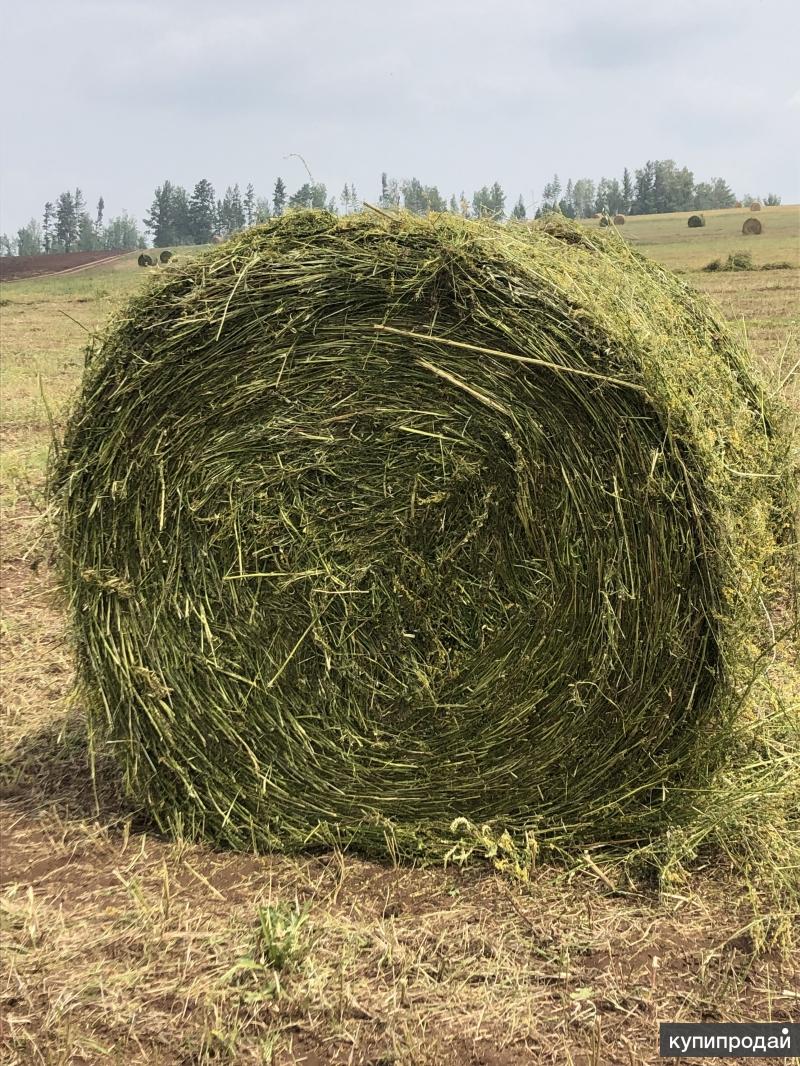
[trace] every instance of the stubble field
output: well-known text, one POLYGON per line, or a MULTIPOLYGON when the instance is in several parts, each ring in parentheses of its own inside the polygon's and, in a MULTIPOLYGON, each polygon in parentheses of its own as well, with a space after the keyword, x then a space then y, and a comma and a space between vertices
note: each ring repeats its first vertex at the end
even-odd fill
MULTIPOLYGON (((3 697, 0 784, 2 951, 0 973, 0 1063, 87 1064, 321 1063, 403 1064, 655 1064, 658 1020, 766 1020, 800 1018, 800 957, 796 915, 780 915, 781 937, 768 941, 769 916, 719 854, 710 854, 685 875, 658 887, 642 885, 587 857, 569 869, 540 867, 527 885, 513 882, 485 867, 419 870, 367 862, 341 852, 300 858, 227 854, 162 838, 124 797, 111 759, 101 749, 92 776, 80 706, 70 700, 71 658, 51 568, 51 547, 42 517, 44 474, 49 442, 79 384, 87 333, 100 328, 119 300, 146 283, 134 254, 83 272, 0 285, 2 341, 2 593, 3 697)), ((773 384, 800 410, 796 364, 800 355, 800 207, 763 209, 763 236, 741 236, 746 210, 707 213, 704 229, 688 230, 685 214, 628 219, 623 236, 715 298, 735 328, 743 330, 773 384), (756 266, 788 260, 790 269, 705 273, 701 266, 737 250, 751 251, 756 266)), ((783 708, 800 715, 797 646, 790 633, 780 644, 770 675, 783 708)))

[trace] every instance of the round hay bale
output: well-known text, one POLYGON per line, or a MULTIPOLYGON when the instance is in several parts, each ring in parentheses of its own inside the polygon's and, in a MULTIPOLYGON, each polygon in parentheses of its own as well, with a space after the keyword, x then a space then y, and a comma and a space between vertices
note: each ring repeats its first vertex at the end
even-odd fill
POLYGON ((223 243, 224 239, 221 235, 213 235, 210 242, 214 245, 219 245, 223 243))
POLYGON ((746 235, 759 235, 762 231, 762 224, 760 220, 755 218, 747 218, 743 224, 742 229, 742 233, 746 235))
POLYGON ((698 228, 705 227, 706 223, 704 216, 696 214, 688 217, 688 228, 698 228))
POLYGON ((600 227, 608 227, 611 223, 611 221, 607 215, 603 215, 600 219, 599 223, 600 227))
POLYGON ((154 265, 153 259, 147 253, 143 253, 138 256, 137 262, 140 267, 149 267, 154 265))
POLYGON ((557 218, 526 229, 441 215, 431 219, 303 212, 272 221, 169 273, 132 300, 91 356, 82 390, 52 471, 51 496, 59 520, 62 579, 70 597, 79 678, 92 722, 124 766, 126 781, 160 825, 245 850, 346 845, 365 853, 442 858, 471 824, 558 849, 646 841, 695 815, 697 798, 731 750, 742 680, 754 666, 753 620, 759 618, 776 523, 786 512, 786 447, 745 351, 704 297, 615 238, 557 218))
POLYGON ((758 201, 752 201, 749 205, 749 210, 752 212, 757 212, 762 210, 762 204, 758 201))
POLYGON ((613 221, 616 226, 620 226, 624 225, 626 220, 623 214, 618 213, 613 216, 613 221))
POLYGON ((164 249, 160 254, 159 258, 161 263, 164 264, 168 262, 172 258, 173 254, 170 250, 164 249))
POLYGON ((741 201, 736 201, 735 206, 737 209, 741 209, 742 207, 743 206, 741 201))

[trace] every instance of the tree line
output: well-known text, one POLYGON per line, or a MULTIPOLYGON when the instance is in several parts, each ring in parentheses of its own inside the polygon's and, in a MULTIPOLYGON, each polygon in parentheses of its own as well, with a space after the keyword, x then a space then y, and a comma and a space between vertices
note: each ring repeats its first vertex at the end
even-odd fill
POLYGON ((118 250, 130 250, 144 246, 145 240, 134 219, 127 211, 105 221, 105 202, 102 196, 98 199, 94 212, 89 212, 82 190, 78 188, 61 193, 54 201, 45 203, 41 220, 33 218, 10 239, 5 233, 0 238, 0 255, 30 255, 79 251, 118 250))
MULTIPOLYGON (((168 180, 156 187, 142 233, 135 219, 125 212, 104 223, 104 199, 100 196, 94 215, 88 213, 81 189, 69 190, 45 205, 41 222, 35 218, 18 230, 16 238, 0 237, 0 254, 30 254, 111 249, 127 250, 145 246, 145 233, 154 247, 206 244, 290 211, 313 208, 348 214, 361 210, 363 205, 354 185, 346 182, 338 198, 329 194, 325 184, 309 180, 290 195, 283 179, 277 176, 269 196, 257 196, 254 184, 228 186, 220 197, 211 182, 203 177, 189 190, 168 180)), ((696 182, 692 171, 669 160, 654 160, 633 171, 624 168, 621 178, 569 178, 564 184, 557 174, 546 183, 536 204, 527 205, 522 195, 508 208, 506 193, 498 182, 476 189, 469 197, 463 192, 445 197, 436 185, 427 185, 415 177, 401 181, 383 172, 374 203, 387 212, 404 209, 416 214, 448 211, 465 217, 525 220, 530 208, 536 218, 555 211, 572 218, 588 218, 601 213, 635 215, 733 207, 738 201, 725 179, 696 182)), ((770 193, 764 200, 768 204, 780 204, 780 197, 770 193)), ((746 203, 754 198, 746 193, 740 200, 746 203)))

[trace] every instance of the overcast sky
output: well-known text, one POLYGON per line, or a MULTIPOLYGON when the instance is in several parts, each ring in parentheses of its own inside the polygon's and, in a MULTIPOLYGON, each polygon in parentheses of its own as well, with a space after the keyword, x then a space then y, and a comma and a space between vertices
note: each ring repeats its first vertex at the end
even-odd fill
POLYGON ((3 17, 2 176, 0 183, 0 229, 11 234, 65 188, 81 187, 90 206, 103 194, 108 217, 126 208, 141 220, 156 184, 167 178, 190 187, 207 176, 221 193, 227 184, 254 182, 258 195, 269 195, 279 173, 292 191, 307 179, 296 152, 306 158, 314 177, 338 195, 347 180, 364 199, 378 198, 381 170, 399 178, 415 175, 448 196, 499 180, 512 203, 520 193, 531 207, 554 170, 565 178, 616 176, 650 158, 671 158, 693 170, 697 181, 721 175, 739 195, 778 192, 786 202, 799 202, 800 84, 797 59, 800 36, 800 5, 794 0, 617 0, 412 0, 391 4, 381 0, 6 0, 3 17))

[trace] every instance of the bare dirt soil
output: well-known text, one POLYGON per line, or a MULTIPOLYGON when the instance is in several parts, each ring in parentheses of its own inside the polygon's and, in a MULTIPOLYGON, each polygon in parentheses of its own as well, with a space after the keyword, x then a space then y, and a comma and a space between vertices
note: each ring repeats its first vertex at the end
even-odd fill
POLYGON ((64 273, 74 272, 89 266, 112 261, 127 253, 123 251, 111 250, 26 256, 0 256, 0 281, 13 281, 64 273))

